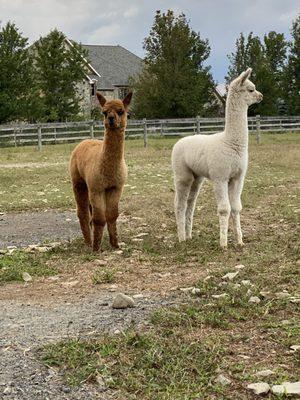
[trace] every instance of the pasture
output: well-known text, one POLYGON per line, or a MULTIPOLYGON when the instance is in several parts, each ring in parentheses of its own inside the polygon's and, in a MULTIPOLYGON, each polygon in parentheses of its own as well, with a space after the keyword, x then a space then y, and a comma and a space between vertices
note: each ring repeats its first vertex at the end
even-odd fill
MULTIPOLYGON (((119 314, 118 333, 110 326, 104 331, 96 324, 87 336, 87 325, 80 332, 37 340, 38 346, 30 349, 39 368, 45 371, 45 365, 80 399, 80 387, 93 388, 100 397, 89 394, 84 398, 161 400, 220 399, 255 399, 246 385, 263 380, 271 385, 299 378, 299 351, 290 350, 290 346, 299 345, 300 334, 299 317, 299 230, 300 135, 296 133, 281 134, 263 134, 259 146, 250 138, 248 172, 242 197, 243 205, 241 220, 246 246, 241 252, 234 247, 230 231, 228 252, 222 252, 218 246, 219 232, 215 201, 210 183, 205 183, 198 198, 194 220, 193 241, 178 245, 173 208, 173 186, 170 162, 171 149, 177 139, 149 139, 148 148, 144 149, 141 139, 126 141, 126 158, 129 174, 122 200, 118 228, 123 251, 112 252, 105 237, 102 253, 94 254, 83 246, 81 237, 58 245, 47 252, 29 252, 18 250, 0 256, 1 300, 10 312, 24 302, 30 307, 42 306, 45 311, 67 303, 79 308, 90 296, 99 297, 117 291, 141 295, 135 309, 119 314), (224 386, 215 379, 222 373, 232 382, 224 386), (265 378, 257 377, 255 372, 271 369, 273 374, 265 378), (239 271, 238 275, 231 281, 222 278, 227 272, 239 271), (34 280, 26 284, 22 280, 22 272, 29 272, 34 280), (260 303, 249 303, 250 296, 258 296, 260 303), (150 311, 143 303, 144 299, 153 303, 150 311), (194 286, 198 291, 180 290, 194 286), (100 396, 97 387, 106 387, 100 396), (241 264, 246 267, 234 269, 241 264)), ((41 153, 32 147, 0 149, 0 210, 3 214, 38 212, 42 222, 44 210, 74 211, 75 206, 68 173, 68 160, 74 144, 43 146, 41 153)), ((0 226, 0 239, 5 236, 5 226, 0 226)), ((285 398, 267 394, 268 399, 285 398)))

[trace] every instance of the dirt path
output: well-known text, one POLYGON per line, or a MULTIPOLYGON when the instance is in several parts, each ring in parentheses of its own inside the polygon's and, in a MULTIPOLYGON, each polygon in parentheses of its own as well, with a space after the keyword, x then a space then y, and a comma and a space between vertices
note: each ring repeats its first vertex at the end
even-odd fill
MULTIPOLYGON (((78 389, 73 389, 63 384, 57 372, 42 365, 37 356, 38 348, 52 342, 56 342, 62 339, 73 338, 86 338, 106 332, 114 333, 117 329, 122 330, 129 326, 133 322, 137 325, 143 323, 153 309, 171 302, 160 298, 153 295, 137 300, 135 308, 123 310, 115 310, 110 307, 114 293, 98 291, 71 302, 65 302, 57 304, 35 304, 27 300, 23 302, 12 300, 0 300, 1 306, 0 345, 0 399, 29 400, 64 399, 81 400, 96 399, 107 400, 114 399, 114 395, 108 391, 102 391, 95 385, 84 385, 78 389)), ((5 290, 14 289, 16 284, 7 285, 5 290)))
POLYGON ((11 213, 0 215, 0 249, 9 246, 25 247, 31 244, 37 244, 45 242, 45 241, 68 240, 72 239, 80 235, 80 228, 75 211, 60 212, 55 210, 50 210, 43 212, 33 212, 11 213))

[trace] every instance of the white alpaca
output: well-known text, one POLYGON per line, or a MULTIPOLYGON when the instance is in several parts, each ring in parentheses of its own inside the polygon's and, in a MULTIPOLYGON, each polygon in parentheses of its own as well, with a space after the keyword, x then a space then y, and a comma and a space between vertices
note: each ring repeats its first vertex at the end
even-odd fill
POLYGON ((191 238, 193 217, 196 200, 205 177, 212 181, 217 204, 220 228, 220 247, 227 249, 227 237, 229 217, 231 213, 237 244, 243 247, 242 233, 240 223, 240 212, 242 208, 241 195, 248 162, 248 129, 247 112, 249 105, 262 101, 263 95, 255 89, 255 85, 248 79, 253 69, 249 68, 230 84, 226 104, 225 131, 216 134, 191 136, 181 139, 175 144, 172 154, 172 166, 174 174, 175 192, 175 212, 179 241, 184 241, 191 238))

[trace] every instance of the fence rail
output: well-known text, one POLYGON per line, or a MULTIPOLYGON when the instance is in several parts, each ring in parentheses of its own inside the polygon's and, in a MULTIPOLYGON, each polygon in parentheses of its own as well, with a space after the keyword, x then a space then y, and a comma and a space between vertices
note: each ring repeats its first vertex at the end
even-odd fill
MULTIPOLYGON (((0 147, 12 146, 37 145, 40 150, 43 144, 50 144, 73 142, 79 141, 88 138, 102 138, 104 133, 104 129, 102 121, 85 121, 83 122, 49 123, 37 124, 0 125, 0 147)), ((126 132, 126 138, 143 138, 146 147, 148 137, 169 136, 182 136, 196 134, 212 134, 224 130, 225 118, 203 118, 197 117, 195 118, 155 120, 128 120, 126 132)), ((249 131, 256 134, 257 142, 259 142, 261 132, 280 132, 295 131, 300 132, 300 116, 264 117, 257 116, 248 118, 249 131)))

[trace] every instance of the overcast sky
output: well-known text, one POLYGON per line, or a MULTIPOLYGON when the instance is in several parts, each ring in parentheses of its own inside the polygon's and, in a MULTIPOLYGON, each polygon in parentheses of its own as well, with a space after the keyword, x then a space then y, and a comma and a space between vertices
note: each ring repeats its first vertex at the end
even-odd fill
POLYGON ((221 83, 224 79, 228 65, 227 55, 233 50, 235 41, 240 32, 248 33, 252 30, 256 35, 261 35, 272 30, 283 33, 289 38, 289 32, 292 22, 300 11, 300 0, 147 0, 115 0, 111 1, 97 0, 0 0, 0 19, 3 25, 9 20, 15 22, 23 34, 29 38, 31 42, 46 34, 53 28, 57 28, 65 33, 71 39, 87 44, 120 44, 139 56, 143 56, 142 42, 152 26, 155 10, 160 9, 165 11, 169 8, 179 12, 184 12, 190 21, 192 28, 200 33, 201 37, 210 39, 211 53, 208 62, 212 67, 214 79, 221 83))

